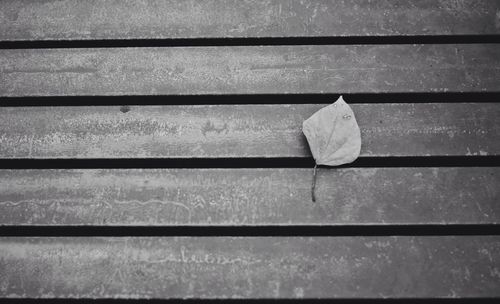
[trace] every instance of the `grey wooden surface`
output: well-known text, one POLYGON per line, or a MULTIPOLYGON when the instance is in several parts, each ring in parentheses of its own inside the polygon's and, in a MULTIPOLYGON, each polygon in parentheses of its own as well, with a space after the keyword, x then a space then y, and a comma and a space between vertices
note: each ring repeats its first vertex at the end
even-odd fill
POLYGON ((499 92, 500 67, 500 44, 423 44, 419 45, 327 45, 305 46, 271 46, 140 48, 49 49, 0 50, 0 96, 111 95, 170 95, 286 93, 384 93, 411 92, 499 92))
MULTIPOLYGON (((298 105, 231 105, 167 106, 131 106, 128 112, 123 113, 118 106, 94 107, 0 107, 0 156, 4 158, 116 158, 203 157, 207 158, 228 157, 311 157, 308 145, 302 131, 302 122, 326 104, 298 105)), ((496 103, 418 103, 395 104, 353 104, 352 107, 360 126, 362 138, 361 156, 437 156, 500 155, 500 105, 496 103)))
POLYGON ((194 38, 246 37, 349 36, 464 35, 500 34, 499 2, 494 0, 414 1, 409 0, 373 1, 362 0, 348 1, 321 1, 309 0, 305 1, 287 0, 260 1, 216 0, 203 1, 189 0, 135 0, 119 1, 107 0, 103 1, 87 0, 45 1, 27 0, 23 1, 3 0, 0 4, 0 40, 59 40, 98 39, 149 39, 194 38))
POLYGON ((311 202, 311 189, 312 169, 166 169, 0 170, 0 225, 92 225, 96 226, 119 225, 171 226, 180 225, 345 225, 372 224, 378 225, 421 224, 500 224, 500 168, 373 168, 319 169, 317 178, 316 203, 311 202))
POLYGON ((443 298, 500 296, 500 276, 498 272, 500 265, 500 236, 467 236, 413 237, 401 236, 397 237, 318 237, 314 238, 294 237, 216 237, 194 238, 179 237, 125 238, 1 238, 0 245, 0 291, 8 297, 51 298, 290 298, 382 298, 436 297, 443 298))
POLYGON ((462 167, 396 167, 362 168, 319 169, 315 203, 310 202, 311 168, 199 169, 0 169, 0 233, 15 229, 37 233, 38 224, 61 236, 65 225, 78 233, 91 226, 93 237, 0 237, 0 302, 6 298, 140 299, 211 298, 321 298, 389 299, 500 298, 500 236, 418 236, 416 230, 404 230, 413 236, 272 237, 264 235, 256 237, 131 237, 127 236, 99 237, 99 233, 113 226, 127 226, 126 231, 171 231, 180 226, 213 228, 222 224, 241 232, 244 227, 278 226, 305 234, 303 224, 325 231, 344 225, 389 227, 397 235, 411 224, 430 230, 429 224, 447 228, 450 234, 460 234, 454 223, 495 233, 500 217, 500 167, 470 167, 483 156, 498 157, 500 149, 499 108, 494 96, 500 92, 500 43, 486 43, 500 34, 500 0, 396 1, 321 1, 153 0, 25 1, 0 0, 0 98, 0 158, 5 165, 12 158, 36 160, 43 167, 45 157, 76 165, 97 158, 113 159, 160 158, 202 158, 209 164, 221 157, 236 158, 244 168, 246 157, 301 159, 310 155, 300 128, 303 120, 324 105, 305 98, 303 104, 286 105, 286 94, 344 94, 371 93, 395 99, 407 93, 440 93, 449 103, 409 102, 402 100, 352 105, 362 131, 362 157, 419 157, 421 165, 437 156, 457 156, 464 162, 462 167), (386 36, 389 44, 254 46, 261 39, 214 40, 221 44, 239 41, 240 46, 160 47, 136 47, 160 38, 164 44, 187 38, 202 46, 206 38, 264 38, 281 37, 283 42, 344 41, 338 37, 357 37, 374 42, 386 36), (243 98, 248 105, 172 105, 168 95, 199 95, 214 104, 216 95, 280 94, 279 104, 259 105, 259 99, 243 98), (164 106, 131 106, 129 112, 104 104, 110 100, 99 96, 124 97, 125 103, 145 104, 141 96, 162 96, 164 106), (450 93, 492 93, 490 103, 477 102, 473 94, 469 103, 452 100, 450 93), (55 96, 63 96, 65 107, 46 107, 43 103, 55 96), (128 48, 98 48, 100 43, 112 45, 118 40, 128 48), (72 106, 72 101, 84 105, 88 97, 90 105, 102 100, 103 106, 72 106), (68 40, 77 48, 43 48, 48 45, 62 46, 68 40), (41 107, 25 107, 26 100, 41 107))

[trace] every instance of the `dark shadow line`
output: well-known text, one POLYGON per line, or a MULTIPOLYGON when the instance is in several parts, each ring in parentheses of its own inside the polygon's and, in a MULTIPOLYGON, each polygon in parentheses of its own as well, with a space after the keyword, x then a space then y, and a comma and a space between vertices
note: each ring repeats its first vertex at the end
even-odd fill
MULTIPOLYGON (((292 158, 282 157, 280 158, 125 158, 101 159, 0 159, 0 169, 117 169, 170 168, 185 168, 189 169, 208 168, 313 168, 314 160, 310 157, 302 157, 292 158)), ((360 168, 401 167, 500 167, 500 155, 494 156, 456 156, 402 157, 361 157, 352 163, 336 167, 334 168, 360 168)), ((333 168, 325 166, 318 166, 322 168, 333 168)))
POLYGON ((260 37, 238 38, 185 38, 163 39, 107 39, 85 40, 32 40, 0 41, 0 49, 31 49, 54 48, 113 48, 136 47, 195 47, 218 46, 269 46, 292 45, 359 45, 366 44, 370 45, 391 44, 460 44, 483 43, 500 43, 500 35, 490 35, 407 35, 385 36, 341 36, 333 37, 329 36, 307 37, 260 37))
POLYGON ((93 237, 104 236, 125 237, 156 236, 160 237, 171 236, 216 237, 289 237, 355 236, 455 236, 460 235, 464 236, 483 235, 500 235, 500 224, 447 224, 389 225, 373 225, 349 225, 317 226, 313 225, 287 226, 283 225, 275 226, 63 226, 0 226, 0 236, 17 237, 93 237))
POLYGON ((126 105, 201 105, 224 104, 303 104, 332 103, 341 95, 349 104, 357 104, 378 103, 382 104, 397 103, 439 103, 488 102, 500 102, 500 92, 449 92, 445 93, 362 93, 330 94, 239 94, 217 95, 166 95, 146 96, 140 95, 134 96, 130 95, 118 96, 40 96, 18 97, 0 97, 0 107, 43 106, 87 106, 126 105))

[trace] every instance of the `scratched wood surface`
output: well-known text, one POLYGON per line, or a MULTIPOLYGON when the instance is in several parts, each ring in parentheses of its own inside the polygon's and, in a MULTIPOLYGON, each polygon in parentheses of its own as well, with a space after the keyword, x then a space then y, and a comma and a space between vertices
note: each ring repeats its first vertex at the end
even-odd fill
POLYGON ((53 298, 233 298, 402 298, 409 297, 424 298, 489 297, 500 296, 500 254, 500 236, 469 236, 413 237, 402 236, 398 237, 263 237, 208 237, 200 238, 178 237, 128 238, 0 238, 0 290, 6 297, 53 298))
POLYGON ((305 46, 267 46, 140 48, 52 49, 10 49, 0 50, 0 96, 107 95, 166 95, 286 93, 365 93, 426 92, 500 92, 500 44, 424 44, 420 45, 327 45, 305 46))
POLYGON ((2 0, 0 4, 0 40, 48 40, 186 38, 254 37, 339 36, 444 35, 475 35, 500 33, 500 3, 494 0, 412 1, 408 0, 380 1, 357 0, 353 1, 296 1, 282 0, 264 1, 214 0, 206 1, 184 0, 70 1, 2 0))
MULTIPOLYGON (((0 103, 26 100, 5 97, 29 97, 33 103, 41 96, 127 96, 127 101, 149 95, 164 95, 164 106, 132 106, 126 111, 117 106, 71 106, 72 97, 64 107, 0 107, 0 159, 56 158, 61 159, 123 158, 227 158, 271 157, 311 157, 301 129, 302 121, 324 105, 309 100, 297 105, 170 105, 169 95, 298 94, 500 92, 500 43, 432 44, 244 46, 249 40, 239 40, 242 46, 97 48, 105 40, 120 40, 133 46, 151 39, 193 39, 202 44, 204 38, 278 38, 325 37, 383 37, 424 36, 428 37, 469 35, 481 39, 500 34, 500 0, 397 1, 235 0, 154 0, 24 1, 0 0, 0 42, 29 41, 84 41, 91 48, 0 49, 0 103)), ((140 298, 172 299, 179 298, 393 298, 500 298, 500 236, 414 236, 284 237, 0 237, 0 299, 11 298, 140 298)), ((0 170, 0 229, 42 225, 63 233, 61 226, 99 227, 140 225, 145 232, 152 226, 251 226, 282 225, 299 230, 301 225, 392 225, 395 235, 406 225, 500 224, 500 167, 457 167, 383 168, 320 169, 317 178, 317 203, 310 202, 311 169, 56 169, 0 170)), ((362 157, 412 156, 500 156, 500 103, 427 103, 352 104, 362 132, 362 157)))
POLYGON ((311 202, 312 169, 161 169, 37 170, 0 170, 0 225, 242 225, 279 225, 396 224, 500 224, 500 168, 470 168, 380 168, 320 169, 317 176, 316 203, 311 202))
MULTIPOLYGON (((128 113, 118 106, 95 107, 0 107, 0 156, 4 158, 147 158, 170 157, 310 157, 310 151, 302 131, 302 122, 326 104, 302 105, 210 105, 188 106, 130 106, 128 113)), ((361 130, 362 138, 362 156, 500 155, 500 103, 416 103, 412 104, 353 104, 352 107, 361 130)))

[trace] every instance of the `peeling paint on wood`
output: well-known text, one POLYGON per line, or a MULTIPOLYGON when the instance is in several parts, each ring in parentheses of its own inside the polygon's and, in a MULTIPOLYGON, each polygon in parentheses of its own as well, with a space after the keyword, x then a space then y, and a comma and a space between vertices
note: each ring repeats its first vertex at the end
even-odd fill
POLYGON ((346 45, 213 47, 142 48, 51 49, 0 50, 0 96, 110 95, 165 95, 289 93, 335 93, 444 92, 499 92, 500 66, 500 46, 496 44, 429 44, 425 45, 346 45))
POLYGON ((251 225, 265 225, 286 224, 290 225, 385 224, 500 224, 500 168, 376 168, 330 169, 323 168, 318 171, 317 182, 317 204, 310 202, 311 169, 174 169, 48 170, 0 170, 0 225, 251 225))
POLYGON ((347 1, 323 1, 309 0, 305 1, 285 0, 262 1, 256 0, 247 1, 231 0, 135 0, 119 1, 105 0, 97 1, 93 0, 37 1, 1 0, 0 5, 0 40, 68 40, 91 39, 142 39, 246 37, 348 36, 450 35, 467 35, 500 34, 500 28, 497 15, 500 10, 500 3, 494 0, 414 1, 409 0, 379 1, 353 0, 347 1))
MULTIPOLYGON (((324 105, 315 104, 311 105, 214 105, 192 106, 132 106, 125 114, 119 106, 94 107, 0 107, 0 156, 4 158, 149 158, 172 157, 310 157, 310 151, 301 129, 303 121, 324 105)), ((362 138, 361 156, 500 155, 500 103, 448 103, 418 104, 353 104, 352 107, 360 126, 362 138)))
POLYGON ((0 238, 0 296, 10 298, 252 298, 419 298, 500 297, 500 236, 402 237, 270 237, 262 238, 213 237, 87 238, 0 238))

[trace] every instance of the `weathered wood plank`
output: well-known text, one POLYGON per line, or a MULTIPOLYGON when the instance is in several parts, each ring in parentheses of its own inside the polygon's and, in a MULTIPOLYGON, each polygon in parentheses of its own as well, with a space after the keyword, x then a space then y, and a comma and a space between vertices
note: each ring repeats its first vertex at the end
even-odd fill
POLYGON ((212 0, 206 1, 186 0, 68 1, 2 0, 0 4, 0 40, 127 39, 225 37, 367 36, 420 35, 475 35, 500 33, 499 2, 494 0, 424 1, 399 0, 391 1, 321 1, 309 0, 305 1, 283 0, 264 1, 212 0))
POLYGON ((319 169, 317 180, 317 204, 311 202, 312 169, 172 169, 54 170, 0 170, 0 225, 263 225, 290 224, 295 225, 382 224, 500 224, 500 168, 377 168, 331 169, 319 169))
POLYGON ((144 48, 50 49, 0 50, 0 96, 104 95, 223 94, 292 93, 336 93, 433 92, 461 92, 500 91, 500 44, 428 44, 424 45, 346 45, 213 47, 144 48))
MULTIPOLYGON (((310 157, 310 151, 301 129, 303 121, 325 104, 306 105, 210 105, 188 106, 132 106, 128 112, 122 113, 119 106, 93 107, 0 107, 0 158, 146 158, 179 157, 185 158, 200 157, 210 158, 221 157, 310 157)), ((493 155, 500 155, 500 103, 416 103, 412 104, 353 104, 352 107, 361 129, 362 141, 361 156, 493 155)))
POLYGON ((290 237, 283 238, 271 237, 255 238, 211 237, 195 238, 191 237, 111 238, 0 238, 0 292, 3 297, 55 298, 293 298, 373 298, 500 297, 500 236, 400 237, 318 237, 312 238, 290 237))

